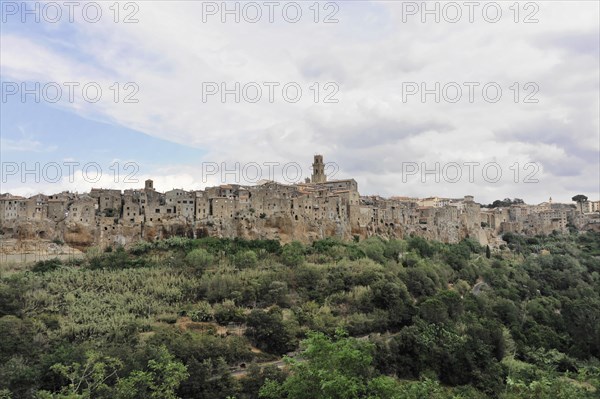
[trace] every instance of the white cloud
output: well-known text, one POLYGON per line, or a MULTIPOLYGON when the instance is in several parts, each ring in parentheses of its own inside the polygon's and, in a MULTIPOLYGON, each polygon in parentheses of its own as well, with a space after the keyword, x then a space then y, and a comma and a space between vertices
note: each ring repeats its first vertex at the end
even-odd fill
POLYGON ((49 152, 53 151, 58 147, 54 146, 45 146, 42 142, 33 140, 26 139, 16 140, 0 138, 0 147, 5 151, 18 151, 23 152, 27 151, 38 152, 49 152))
POLYGON ((4 137, 0 137, 0 149, 3 151, 28 152, 34 152, 38 153, 45 152, 51 152, 57 150, 57 145, 48 145, 36 139, 35 135, 27 132, 29 129, 23 126, 18 126, 18 134, 19 138, 15 139, 11 139, 4 137))
MULTIPOLYGON (((138 83, 139 104, 115 104, 109 97, 96 104, 75 103, 74 112, 90 113, 157 137, 208 150, 206 160, 234 162, 307 160, 316 152, 323 152, 328 160, 340 162, 342 173, 356 178, 363 192, 391 195, 474 194, 484 202, 513 195, 539 202, 551 195, 556 199, 569 200, 575 179, 587 181, 579 186, 593 196, 598 187, 598 159, 582 161, 577 174, 566 177, 557 172, 561 164, 578 162, 581 151, 600 151, 598 132, 598 4, 594 2, 569 3, 539 2, 538 24, 515 24, 507 3, 503 3, 503 16, 499 24, 486 23, 477 12, 475 23, 420 23, 417 16, 402 23, 402 6, 394 2, 340 3, 339 24, 313 24, 308 17, 300 23, 221 23, 215 18, 202 24, 200 3, 144 2, 140 3, 139 24, 81 23, 76 26, 77 33, 68 43, 74 54, 51 48, 27 35, 10 33, 2 38, 2 67, 5 75, 16 79, 58 81, 99 81, 107 88, 114 81, 138 83), (401 183, 401 162, 498 162, 507 174, 511 165, 537 161, 543 164, 539 184, 468 182, 449 184, 401 183), (285 103, 279 94, 274 103, 202 102, 202 83, 207 82, 298 82, 305 92, 298 104, 285 103), (408 103, 402 102, 402 82, 426 82, 428 87, 449 82, 497 82, 503 88, 503 97, 496 105, 485 102, 478 87, 474 103, 463 100, 456 104, 428 100, 424 105, 413 97, 408 103), (314 104, 309 87, 316 81, 339 83, 338 104, 314 104), (521 101, 529 91, 522 86, 530 81, 539 85, 538 104, 515 103, 510 86, 519 81, 521 101), (559 127, 553 140, 544 139, 543 132, 550 126, 559 127)), ((192 185, 200 181, 192 167, 190 174, 165 174, 155 179, 192 185)))

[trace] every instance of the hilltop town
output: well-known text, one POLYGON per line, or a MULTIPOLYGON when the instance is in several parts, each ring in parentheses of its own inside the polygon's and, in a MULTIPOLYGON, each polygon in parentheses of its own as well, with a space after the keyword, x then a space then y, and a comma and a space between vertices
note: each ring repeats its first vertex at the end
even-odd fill
POLYGON ((276 239, 286 242, 297 240, 304 242, 331 236, 347 240, 377 235, 384 237, 404 237, 412 234, 453 244, 467 237, 474 238, 482 244, 496 247, 502 244, 501 235, 508 232, 532 235, 566 232, 571 228, 600 230, 600 201, 588 201, 580 205, 545 202, 537 205, 515 204, 505 207, 486 208, 475 202, 473 196, 467 195, 462 198, 425 198, 361 196, 354 178, 328 181, 322 155, 315 155, 311 181, 288 185, 269 180, 253 186, 229 184, 192 191, 176 189, 162 193, 155 190, 152 180, 146 180, 144 188, 121 190, 95 188, 84 194, 66 192, 50 195, 40 194, 27 198, 4 194, 0 195, 0 232, 2 239, 1 252, 16 253, 28 250, 33 244, 59 242, 81 250, 91 247, 127 246, 142 240, 152 241, 174 236, 203 237, 207 236, 276 239))

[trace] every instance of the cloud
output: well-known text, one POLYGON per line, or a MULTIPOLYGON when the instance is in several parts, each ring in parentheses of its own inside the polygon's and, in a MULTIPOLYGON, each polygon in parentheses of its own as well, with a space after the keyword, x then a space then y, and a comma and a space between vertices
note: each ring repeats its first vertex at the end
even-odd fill
POLYGON ((15 139, 11 139, 6 137, 6 132, 3 132, 5 137, 0 137, 0 148, 2 152, 27 152, 42 153, 53 152, 59 147, 55 144, 50 145, 37 140, 33 134, 27 132, 29 129, 23 126, 18 126, 18 134, 19 138, 15 139))
MULTIPOLYGON (((313 153, 319 152, 340 165, 340 176, 356 177, 363 192, 391 195, 474 194, 486 202, 509 196, 542 200, 551 194, 555 199, 570 198, 574 178, 587 181, 578 187, 593 195, 597 190, 599 138, 598 65, 597 49, 598 4, 586 1, 578 5, 541 2, 536 24, 515 23, 507 2, 501 22, 493 24, 484 21, 478 9, 475 23, 421 23, 419 15, 405 22, 401 5, 394 2, 339 3, 338 24, 315 24, 308 8, 301 23, 291 24, 279 19, 274 23, 222 23, 218 16, 203 24, 201 3, 184 3, 168 8, 159 3, 141 2, 137 24, 118 24, 104 20, 98 24, 79 23, 72 27, 75 33, 62 40, 30 35, 24 31, 10 32, 2 38, 2 67, 4 78, 50 81, 98 81, 106 88, 116 81, 138 84, 138 104, 123 104, 106 95, 99 103, 62 104, 73 112, 105 120, 167 140, 206 150, 205 161, 250 162, 302 160, 308 164, 313 153), (491 184, 482 179, 452 183, 402 183, 402 162, 432 163, 498 162, 507 177, 514 163, 541 162, 540 184, 529 185, 508 180, 501 184, 491 184), (242 83, 257 82, 263 89, 263 102, 233 101, 231 94, 223 104, 218 95, 202 102, 203 84, 210 82, 242 83), (429 88, 455 81, 464 89, 460 102, 435 101, 430 94, 423 103, 419 94, 403 100, 403 83, 423 83, 429 88), (296 103, 283 101, 281 87, 293 81, 302 88, 302 99, 296 103), (482 86, 493 81, 502 88, 502 99, 496 103, 485 101, 482 86), (275 102, 267 102, 264 82, 278 82, 275 102), (323 103, 323 98, 334 91, 323 89, 327 81, 335 83, 337 103, 323 103), (473 103, 469 101, 465 82, 478 82, 473 103), (534 82, 540 90, 533 94, 524 84, 534 82), (523 103, 530 93, 539 103, 523 103), (515 103, 515 86, 519 91, 519 100, 515 103)), ((181 184, 192 184, 193 167, 188 175, 163 174, 181 184)), ((180 165, 175 158, 172 165, 181 169, 188 165, 180 165)))

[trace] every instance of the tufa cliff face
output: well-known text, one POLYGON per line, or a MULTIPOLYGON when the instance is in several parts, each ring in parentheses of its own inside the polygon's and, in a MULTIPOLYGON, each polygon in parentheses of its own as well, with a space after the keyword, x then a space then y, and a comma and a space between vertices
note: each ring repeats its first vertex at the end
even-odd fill
MULTIPOLYGON (((296 240, 306 243, 328 237, 338 237, 345 240, 350 240, 356 237, 363 239, 374 235, 391 238, 402 238, 412 234, 429 239, 445 242, 457 242, 467 237, 477 238, 483 244, 487 243, 491 232, 481 228, 478 213, 464 215, 457 212, 447 212, 439 210, 429 217, 419 219, 420 212, 414 208, 416 224, 411 224, 385 217, 363 223, 358 219, 354 220, 336 214, 335 217, 315 217, 309 214, 299 215, 290 212, 276 211, 269 214, 259 213, 255 210, 245 209, 236 212, 234 217, 209 217, 191 222, 183 217, 172 217, 157 221, 128 222, 120 218, 108 218, 100 216, 94 219, 94 223, 66 220, 56 223, 49 220, 33 220, 15 219, 3 223, 2 229, 5 237, 23 240, 61 240, 71 247, 81 250, 95 246, 103 247, 120 245, 127 246, 141 240, 153 241, 178 236, 197 238, 208 236, 251 239, 275 239, 285 243, 296 240)), ((369 205, 363 210, 372 211, 369 205)))

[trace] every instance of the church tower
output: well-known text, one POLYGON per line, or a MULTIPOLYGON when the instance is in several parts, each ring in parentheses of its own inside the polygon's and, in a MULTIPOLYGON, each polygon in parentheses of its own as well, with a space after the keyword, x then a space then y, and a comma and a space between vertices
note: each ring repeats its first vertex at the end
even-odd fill
POLYGON ((149 179, 148 178, 145 182, 145 190, 154 190, 153 184, 153 180, 149 179))
POLYGON ((312 163, 313 169, 312 177, 311 179, 311 183, 326 183, 325 166, 323 160, 323 155, 315 155, 313 165, 312 163))

